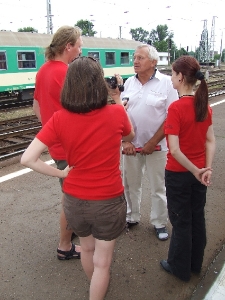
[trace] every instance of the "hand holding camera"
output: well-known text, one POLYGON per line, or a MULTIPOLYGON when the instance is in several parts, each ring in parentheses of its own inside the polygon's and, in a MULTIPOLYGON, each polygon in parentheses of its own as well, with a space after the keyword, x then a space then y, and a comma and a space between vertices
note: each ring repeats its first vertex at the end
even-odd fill
POLYGON ((125 91, 124 90, 123 80, 121 76, 117 74, 116 76, 111 76, 113 77, 106 78, 106 82, 107 82, 110 89, 116 89, 118 86, 119 91, 121 92, 125 91))

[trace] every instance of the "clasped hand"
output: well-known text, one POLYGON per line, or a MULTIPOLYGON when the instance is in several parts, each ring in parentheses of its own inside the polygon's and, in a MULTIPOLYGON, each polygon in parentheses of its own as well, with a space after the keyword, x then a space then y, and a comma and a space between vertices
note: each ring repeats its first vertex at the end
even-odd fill
POLYGON ((207 186, 210 186, 211 184, 212 169, 209 167, 205 168, 198 169, 198 170, 194 175, 198 181, 199 180, 203 185, 207 186))

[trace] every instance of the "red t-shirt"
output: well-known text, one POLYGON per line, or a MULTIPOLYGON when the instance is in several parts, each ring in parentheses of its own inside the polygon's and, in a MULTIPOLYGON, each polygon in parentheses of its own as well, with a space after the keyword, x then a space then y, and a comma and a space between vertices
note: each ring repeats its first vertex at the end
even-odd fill
MULTIPOLYGON (((61 92, 64 82, 68 68, 68 65, 61 61, 53 61, 55 60, 47 62, 41 67, 36 76, 35 90, 34 95, 34 99, 38 101, 40 109, 41 117, 42 121, 42 125, 45 125, 47 121, 51 118, 54 113, 62 108, 60 101, 61 92)), ((58 142, 49 148, 49 151, 52 157, 57 160, 65 160, 65 153, 62 147, 58 142)))
POLYGON ((59 141, 65 150, 66 155, 66 159, 69 165, 74 167, 65 179, 63 183, 63 191, 73 196, 81 199, 98 200, 104 200, 119 196, 123 193, 123 189, 120 167, 120 149, 122 136, 128 135, 131 130, 131 126, 123 106, 119 105, 106 105, 105 107, 93 111, 89 113, 81 114, 73 113, 63 109, 55 113, 52 117, 36 136, 42 142, 49 147, 59 141))
MULTIPOLYGON (((194 100, 194 96, 185 96, 174 102, 169 106, 167 117, 165 123, 165 132, 167 140, 168 147, 169 149, 168 135, 175 135, 179 136, 179 145, 181 150, 188 159, 195 165, 199 168, 205 167, 206 153, 205 145, 206 141, 206 135, 208 128, 212 123, 212 111, 210 107, 208 109, 208 116, 206 120, 202 122, 195 122, 194 100)), ((168 150, 166 169, 171 171, 180 172, 189 171, 176 161, 168 150)))

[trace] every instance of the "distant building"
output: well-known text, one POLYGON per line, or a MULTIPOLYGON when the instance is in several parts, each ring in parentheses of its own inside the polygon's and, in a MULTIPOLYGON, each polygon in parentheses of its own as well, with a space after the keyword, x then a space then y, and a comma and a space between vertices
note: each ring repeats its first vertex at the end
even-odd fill
POLYGON ((161 66, 167 66, 168 64, 168 52, 158 52, 159 56, 158 64, 156 65, 161 66))

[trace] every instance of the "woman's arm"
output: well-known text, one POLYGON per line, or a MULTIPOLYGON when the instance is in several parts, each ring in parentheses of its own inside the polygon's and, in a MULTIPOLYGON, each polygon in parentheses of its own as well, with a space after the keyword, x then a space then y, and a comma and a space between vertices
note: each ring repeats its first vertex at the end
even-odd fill
MULTIPOLYGON (((212 163, 214 158, 216 146, 215 138, 214 134, 213 125, 209 126, 206 136, 206 167, 208 167, 212 168, 212 163)), ((202 182, 205 184, 210 185, 211 181, 212 171, 212 169, 210 169, 203 173, 202 178, 202 182)))
POLYGON ((38 101, 34 99, 33 102, 33 110, 39 121, 41 122, 41 118, 40 109, 39 102, 38 101))
POLYGON ((182 153, 184 152, 181 152, 179 144, 179 137, 176 135, 168 135, 168 139, 169 149, 171 154, 181 165, 192 173, 194 174, 199 169, 182 153))
POLYGON ((211 170, 211 166, 204 168, 200 169, 197 167, 181 152, 179 144, 179 137, 176 135, 168 135, 168 137, 169 149, 171 154, 180 164, 194 175, 199 181, 206 185, 204 182, 202 182, 202 178, 201 178, 203 173, 209 170, 211 170))
POLYGON ((212 163, 214 158, 216 145, 215 140, 214 132, 213 127, 213 125, 209 126, 206 136, 206 167, 212 167, 212 163))
POLYGON ((39 139, 35 138, 28 147, 22 156, 21 160, 21 164, 32 169, 33 170, 42 174, 55 177, 64 178, 68 175, 69 171, 74 167, 71 167, 67 166, 64 170, 60 170, 47 164, 40 159, 41 154, 46 150, 47 146, 40 141, 39 139))
MULTIPOLYGON (((126 107, 123 105, 128 103, 127 102, 125 99, 125 102, 121 100, 120 93, 121 95, 121 93, 118 88, 114 89, 109 89, 109 93, 110 95, 117 105, 119 105, 123 106, 126 111, 126 107)), ((129 135, 125 136, 123 136, 123 141, 126 142, 131 142, 133 139, 135 135, 132 123, 128 115, 127 116, 131 126, 131 131, 129 135)), ((120 74, 116 74, 114 75, 118 78, 117 79, 118 84, 122 84, 123 83, 122 78, 118 75, 120 74)))

